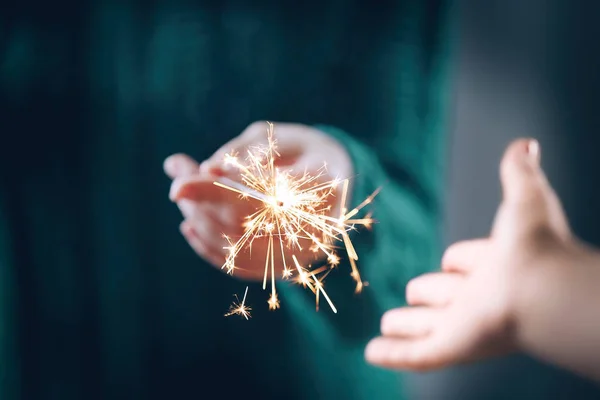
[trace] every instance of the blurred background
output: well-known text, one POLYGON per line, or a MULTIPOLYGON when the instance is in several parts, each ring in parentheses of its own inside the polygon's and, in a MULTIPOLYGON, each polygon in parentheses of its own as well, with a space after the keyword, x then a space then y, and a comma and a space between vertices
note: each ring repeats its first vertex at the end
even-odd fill
MULTIPOLYGON (((455 0, 460 17, 457 27, 460 39, 454 59, 453 74, 454 89, 452 135, 449 141, 445 206, 444 241, 446 245, 459 240, 487 234, 500 198, 497 169, 502 152, 513 137, 530 136, 540 140, 544 167, 562 199, 575 232, 589 242, 600 246, 600 187, 597 176, 600 171, 599 138, 600 55, 598 40, 600 36, 600 6, 591 0, 455 0)), ((409 375, 411 395, 416 400, 600 399, 600 389, 593 384, 525 357, 516 357, 433 373, 409 375)), ((99 145, 117 160, 104 160, 117 176, 128 164, 122 160, 133 158, 132 173, 121 180, 99 182, 99 193, 149 182, 163 172, 156 170, 152 177, 146 168, 151 163, 158 165, 163 158, 147 159, 139 155, 142 151, 129 145, 137 140, 141 148, 161 148, 162 152, 182 150, 144 137, 99 137, 90 142, 78 137, 63 136, 57 127, 61 122, 78 127, 80 120, 62 121, 53 114, 52 105, 39 103, 43 121, 20 121, 28 126, 55 126, 34 138, 26 137, 10 138, 17 144, 14 148, 4 135, 0 144, 0 165, 5 173, 0 176, 13 186, 11 169, 37 171, 48 168, 48 164, 64 155, 65 171, 83 155, 53 154, 46 149, 57 140, 69 141, 72 148, 84 148, 92 154, 99 145), (27 157, 21 165, 15 163, 23 151, 27 157)), ((228 120, 231 113, 238 113, 240 121, 251 112, 232 103, 225 110, 219 103, 197 104, 185 97, 181 101, 190 107, 182 111, 163 109, 164 127, 142 125, 143 129, 187 129, 208 115, 211 119, 209 129, 238 132, 241 127, 228 120), (202 107, 206 115, 198 116, 202 107)), ((190 267, 191 280, 183 283, 170 283, 168 274, 161 275, 146 267, 156 261, 149 255, 127 276, 119 269, 120 279, 135 281, 142 276, 149 276, 155 286, 170 285, 194 294, 202 272, 190 267)), ((161 245, 187 251, 187 247, 175 232, 171 243, 132 238, 138 226, 130 231, 107 226, 112 241, 107 246, 153 247, 161 245)), ((114 202, 115 207, 126 201, 137 222, 148 217, 137 210, 145 195, 165 203, 167 180, 160 187, 114 202)), ((91 304, 92 281, 95 277, 76 269, 77 282, 54 278, 65 287, 76 287, 91 304)), ((39 189, 67 213, 76 208, 40 182, 37 186, 23 189, 36 194, 39 189)), ((131 302, 116 303, 115 309, 123 313, 121 329, 128 328, 127 312, 136 309, 134 289, 124 289, 124 297, 131 302)), ((60 85, 79 73, 61 70, 59 79, 48 84, 51 90, 60 91, 60 85)), ((173 206, 173 212, 151 223, 174 230, 173 218, 180 217, 173 206)), ((86 105, 78 104, 77 97, 81 87, 69 92, 75 113, 86 111, 86 105)), ((203 304, 185 304, 184 314, 192 321, 203 304)), ((0 25, 0 54, 7 49, 2 47, 10 32, 8 26, 0 25)), ((95 330, 94 315, 85 314, 81 329, 95 330)), ((255 91, 285 97, 278 88, 250 88, 255 91)), ((101 196, 97 203, 108 213, 113 213, 113 205, 101 196)), ((317 118, 324 107, 317 98, 310 118, 317 118)), ((85 180, 86 171, 68 171, 76 182, 85 180)), ((119 43, 118 54, 133 54, 128 43, 119 43)), ((181 147, 192 147, 195 143, 191 135, 180 140, 181 147)), ((89 217, 80 210, 74 218, 84 225, 89 217)), ((15 215, 9 216, 18 227, 27 215, 15 215)), ((44 332, 38 335, 51 348, 53 338, 44 332)), ((73 307, 66 296, 57 300, 65 309, 73 307)), ((195 366, 190 364, 187 379, 197 379, 195 366)), ((99 358, 98 350, 92 349, 81 357, 99 358)), ((289 119, 293 116, 276 108, 278 118, 289 119)), ((3 370, 0 359, 0 379, 4 380, 12 372, 3 370)), ((91 250, 83 246, 78 257, 87 258, 91 250)), ((181 323, 164 311, 164 318, 173 324, 181 323)), ((337 116, 341 120, 359 115, 358 111, 349 116, 344 112, 337 116)), ((0 117, 0 135, 9 116, 0 117)), ((26 325, 28 335, 35 335, 36 326, 26 325)), ((193 341, 195 332, 185 330, 185 338, 193 341)), ((127 108, 130 94, 119 93, 127 108)), ((90 104, 96 108, 111 108, 113 104, 90 104)), ((52 67, 56 60, 49 57, 42 62, 52 67)), ((26 8, 25 2, 14 1, 14 7, 26 8)), ((38 270, 25 277, 33 283, 38 270)), ((143 294, 151 306, 155 300, 151 295, 143 294)), ((34 357, 36 349, 30 348, 25 356, 34 357)), ((127 338, 136 343, 136 329, 127 338)), ((9 82, 9 87, 19 87, 23 82, 9 82)), ((120 75, 125 82, 134 81, 133 77, 120 75)), ((126 210, 114 218, 131 216, 126 210)), ((340 71, 341 86, 348 80, 340 71)), ((64 244, 60 236, 50 243, 64 244)), ((189 263, 193 254, 180 257, 189 263)), ((10 204, 18 208, 19 196, 10 204)), ((343 38, 335 38, 341 43, 351 47, 343 38)), ((105 282, 105 286, 113 290, 113 282, 105 282)), ((114 349, 114 359, 119 360, 118 349, 114 349)), ((182 261, 158 260, 166 264, 182 261)), ((79 44, 76 37, 71 45, 75 48, 79 44)), ((229 301, 229 292, 225 292, 224 301, 229 301)), ((9 297, 0 292, 2 302, 9 297)), ((185 54, 189 49, 183 47, 178 50, 185 54)), ((181 338, 174 338, 174 349, 181 338)), ((157 363, 165 364, 165 360, 159 357, 157 363)), ((61 221, 58 215, 49 221, 61 221)), ((1 107, 0 114, 11 107, 1 107)), ((195 72, 192 59, 189 69, 195 72)), ((5 332, 0 326, 0 339, 5 332)), ((130 366, 120 365, 125 372, 130 366)), ((165 61, 164 69, 172 67, 165 61)), ((102 32, 111 38, 112 32, 102 32)), ((98 71, 105 73, 103 64, 98 71)), ((345 90, 333 85, 334 90, 345 90)))
MULTIPOLYGON (((573 1, 549 0, 458 0, 461 18, 459 28, 460 33, 459 56, 455 69, 455 109, 447 187, 445 233, 445 244, 487 234, 499 200, 498 163, 505 147, 512 138, 527 136, 539 138, 542 148, 542 163, 563 202, 573 228, 580 237, 596 245, 600 245, 600 186, 597 181, 600 170, 599 144, 600 115, 598 111, 600 91, 599 7, 597 2, 577 0, 573 1)), ((467 400, 484 399, 600 399, 600 392, 597 386, 524 357, 513 358, 414 377, 413 390, 417 399, 467 400)))

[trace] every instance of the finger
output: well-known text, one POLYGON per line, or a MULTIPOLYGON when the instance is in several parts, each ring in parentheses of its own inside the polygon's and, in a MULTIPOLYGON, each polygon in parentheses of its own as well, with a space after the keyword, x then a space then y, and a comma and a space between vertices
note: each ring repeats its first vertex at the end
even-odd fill
POLYGON ((511 230, 519 227, 533 231, 541 231, 546 230, 561 234, 568 234, 568 225, 559 201, 539 164, 540 154, 538 141, 521 139, 513 142, 508 148, 501 163, 501 179, 503 194, 503 203, 497 216, 494 231, 498 232, 501 228, 496 226, 500 221, 502 217, 508 216, 505 233, 509 234, 511 230))
POLYGON ((211 246, 201 234, 200 235, 189 221, 184 221, 180 226, 180 231, 190 246, 197 254, 216 267, 222 267, 226 259, 224 252, 211 246))
POLYGON ((231 192, 214 184, 215 179, 200 176, 186 177, 180 177, 175 179, 171 186, 169 196, 172 201, 189 200, 197 202, 223 202, 231 200, 232 196, 231 192))
POLYGON ((423 275, 412 280, 408 284, 406 290, 406 299, 408 304, 414 306, 418 305, 422 306, 441 307, 449 304, 465 280, 464 276, 458 274, 448 273, 432 273, 423 275))
POLYGON ((479 361, 512 353, 515 349, 507 344, 495 347, 477 349, 469 347, 465 348, 465 341, 459 339, 457 343, 448 338, 443 338, 433 335, 423 337, 408 338, 378 337, 369 342, 365 351, 365 358, 372 364, 391 369, 405 370, 423 372, 436 370, 454 365, 460 365, 471 362, 479 361))
MULTIPOLYGON (((244 215, 235 208, 227 204, 217 203, 201 203, 193 202, 193 203, 197 209, 192 220, 202 220, 207 219, 224 232, 226 232, 230 235, 242 234, 244 229, 244 223, 246 215, 244 215)), ((237 201, 246 201, 244 200, 234 199, 237 201)))
POLYGON ((433 322, 437 316, 438 312, 436 310, 422 307, 405 307, 391 310, 385 313, 381 320, 381 333, 385 336, 402 338, 403 337, 413 337, 424 336, 430 333, 433 322))
MULTIPOLYGON (((185 220, 194 221, 204 221, 208 220, 215 224, 223 227, 234 225, 234 223, 230 223, 234 218, 228 218, 230 213, 228 210, 224 210, 222 205, 213 203, 200 203, 189 200, 179 200, 177 204, 185 220)), ((235 227, 236 226, 241 225, 240 221, 235 221, 235 227)))
POLYGON ((447 361, 439 350, 439 346, 436 342, 435 338, 431 336, 428 336, 415 339, 402 339, 386 337, 381 337, 373 339, 367 346, 365 352, 365 356, 368 362, 383 367, 393 369, 401 369, 415 371, 426 371, 435 369, 444 366, 447 361))
POLYGON ((205 214, 205 210, 203 208, 204 204, 199 204, 193 201, 187 200, 180 200, 176 202, 176 203, 184 219, 199 219, 203 218, 205 214))
POLYGON ((492 247, 489 239, 477 239, 473 240, 470 240, 458 242, 447 248, 442 258, 442 269, 447 272, 468 273, 474 269, 482 258, 489 255, 489 253, 492 247))
POLYGON ((538 142, 534 140, 520 139, 511 143, 508 147, 501 162, 500 168, 500 172, 504 201, 522 203, 525 201, 537 200, 538 196, 543 195, 543 173, 540 167, 539 160, 540 154, 538 142))
POLYGON ((197 162, 190 157, 184 154, 176 154, 169 157, 164 161, 163 168, 165 172, 170 178, 174 179, 177 177, 190 176, 195 174, 198 172, 199 166, 197 162))
POLYGON ((208 215, 201 219, 186 219, 187 222, 194 231, 197 236, 201 238, 204 244, 215 251, 225 254, 228 243, 225 237, 226 233, 229 237, 238 236, 240 232, 236 231, 236 232, 231 231, 231 227, 222 224, 214 217, 208 215))

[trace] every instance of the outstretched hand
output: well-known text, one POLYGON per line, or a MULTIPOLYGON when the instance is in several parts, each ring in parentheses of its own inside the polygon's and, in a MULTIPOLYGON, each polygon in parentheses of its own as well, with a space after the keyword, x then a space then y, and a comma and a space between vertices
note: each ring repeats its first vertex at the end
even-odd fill
POLYGON ((409 307, 394 309, 384 315, 381 322, 381 336, 370 342, 366 350, 366 357, 369 362, 383 367, 414 370, 430 370, 507 353, 518 349, 517 333, 519 328, 519 307, 536 282, 529 277, 548 260, 565 252, 571 242, 571 234, 559 201, 539 165, 539 149, 536 141, 518 140, 509 146, 501 164, 501 175, 504 197, 489 237, 457 243, 447 250, 442 261, 442 271, 417 277, 408 284, 406 294, 409 307))

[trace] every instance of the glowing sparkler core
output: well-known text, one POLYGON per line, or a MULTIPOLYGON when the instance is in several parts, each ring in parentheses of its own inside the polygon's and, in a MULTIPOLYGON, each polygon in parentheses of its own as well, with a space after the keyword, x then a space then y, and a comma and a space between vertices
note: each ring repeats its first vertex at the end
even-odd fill
POLYGON ((234 242, 226 235, 228 256, 222 268, 232 275, 236 269, 236 258, 242 250, 251 249, 254 241, 259 238, 266 238, 267 244, 263 282, 263 290, 267 289, 267 283, 270 277, 271 294, 268 301, 269 309, 274 310, 280 307, 275 284, 276 258, 276 252, 281 260, 282 278, 289 279, 297 272, 296 282, 308 288, 315 294, 317 311, 321 295, 325 298, 333 311, 338 312, 324 289, 323 281, 330 271, 340 262, 340 258, 335 252, 338 243, 344 245, 352 270, 351 275, 356 283, 356 292, 360 292, 364 285, 356 264, 358 258, 348 232, 356 229, 357 224, 368 228, 374 222, 369 215, 359 219, 354 218, 362 208, 371 203, 378 191, 374 192, 357 207, 349 211, 346 207, 349 185, 348 179, 336 179, 324 181, 326 166, 321 167, 314 176, 306 172, 295 176, 291 171, 283 171, 276 167, 276 160, 281 156, 277 153, 273 124, 268 122, 267 145, 248 148, 244 164, 240 162, 236 154, 226 154, 224 162, 240 172, 241 183, 225 177, 213 184, 236 193, 242 198, 258 200, 259 205, 254 213, 248 216, 243 224, 244 234, 234 242), (307 241, 311 244, 309 249, 325 258, 328 264, 313 270, 310 266, 302 267, 296 256, 297 252, 305 251, 300 241, 307 241), (333 199, 341 183, 342 186, 338 217, 331 216, 333 199))

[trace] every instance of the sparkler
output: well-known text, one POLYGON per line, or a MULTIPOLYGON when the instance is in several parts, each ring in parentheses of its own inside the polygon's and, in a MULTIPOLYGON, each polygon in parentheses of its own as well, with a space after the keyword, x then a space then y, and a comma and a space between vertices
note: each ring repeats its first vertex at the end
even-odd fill
MULTIPOLYGON (((280 307, 276 287, 276 270, 282 269, 282 279, 290 279, 296 274, 294 281, 309 289, 315 295, 317 311, 319 307, 319 300, 322 296, 336 314, 337 310, 324 288, 323 280, 341 260, 336 251, 340 244, 345 248, 351 268, 351 275, 356 283, 355 293, 361 292, 365 284, 362 280, 356 263, 358 256, 349 235, 358 226, 370 227, 374 221, 370 215, 357 219, 357 214, 374 199, 379 190, 375 191, 356 207, 350 210, 346 206, 349 187, 349 179, 325 180, 326 168, 325 164, 313 176, 308 172, 297 174, 279 169, 275 162, 280 156, 277 150, 273 123, 268 123, 266 145, 249 148, 244 161, 240 161, 236 153, 225 154, 224 163, 240 171, 240 183, 224 177, 213 183, 217 186, 238 193, 242 199, 255 199, 259 205, 252 215, 247 216, 243 224, 244 234, 235 241, 226 235, 228 254, 222 268, 232 275, 236 269, 236 258, 241 251, 251 250, 253 242, 259 238, 266 238, 267 244, 263 282, 264 291, 270 278, 271 293, 268 301, 269 309, 274 310, 280 307), (310 250, 326 260, 323 266, 313 269, 311 265, 302 266, 297 257, 300 252, 305 251, 300 241, 308 241, 310 250), (341 185, 341 194, 338 215, 333 216, 332 200, 341 185), (280 266, 276 259, 276 253, 281 256, 280 266)), ((233 305, 228 315, 239 314, 248 317, 245 311, 231 312, 244 306, 247 288, 242 303, 233 305)))
POLYGON ((224 316, 238 315, 243 316, 247 321, 250 317, 251 307, 245 305, 246 297, 248 292, 248 288, 247 286, 242 300, 240 303, 238 296, 234 295, 236 297, 236 301, 231 305, 229 311, 224 316))

